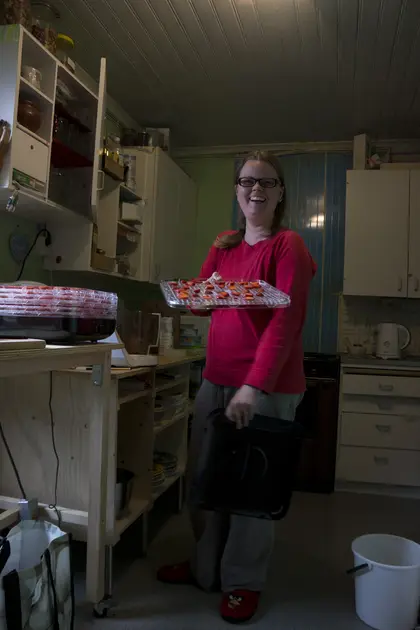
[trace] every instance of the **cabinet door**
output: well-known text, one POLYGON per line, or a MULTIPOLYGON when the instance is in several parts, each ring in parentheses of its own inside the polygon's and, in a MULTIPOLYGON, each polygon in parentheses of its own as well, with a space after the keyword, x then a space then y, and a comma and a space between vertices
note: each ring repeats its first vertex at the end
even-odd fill
POLYGON ((388 297, 407 297, 408 261, 409 182, 409 171, 390 172, 386 171, 354 171, 347 172, 346 222, 345 227, 345 257, 343 293, 349 295, 381 296, 388 297))
POLYGON ((103 189, 104 185, 104 173, 100 168, 103 145, 104 131, 104 125, 106 109, 106 59, 102 57, 100 67, 100 72, 98 96, 98 105, 95 132, 94 157, 93 166, 92 185, 91 200, 92 214, 95 221, 96 215, 99 198, 99 191, 103 189), (101 182, 98 181, 101 177, 101 182))
POLYGON ((191 278, 197 275, 198 271, 195 261, 195 253, 197 209, 197 191, 195 183, 179 168, 179 215, 178 236, 180 244, 179 250, 180 260, 180 268, 179 275, 183 278, 191 278))
POLYGON ((179 236, 181 228, 179 213, 179 168, 173 160, 164 152, 160 149, 156 149, 156 175, 153 232, 153 241, 151 261, 151 281, 154 282, 179 277, 180 273, 180 245, 179 236))
POLYGON ((409 232, 408 283, 408 297, 413 298, 420 298, 420 248, 419 244, 420 230, 420 171, 410 170, 410 211, 409 232))

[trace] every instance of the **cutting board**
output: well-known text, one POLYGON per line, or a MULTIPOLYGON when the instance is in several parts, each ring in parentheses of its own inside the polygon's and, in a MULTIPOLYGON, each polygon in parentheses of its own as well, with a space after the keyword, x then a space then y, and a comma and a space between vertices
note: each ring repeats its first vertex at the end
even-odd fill
POLYGON ((0 352, 3 350, 28 350, 41 349, 45 348, 46 344, 45 340, 33 339, 0 339, 0 352))

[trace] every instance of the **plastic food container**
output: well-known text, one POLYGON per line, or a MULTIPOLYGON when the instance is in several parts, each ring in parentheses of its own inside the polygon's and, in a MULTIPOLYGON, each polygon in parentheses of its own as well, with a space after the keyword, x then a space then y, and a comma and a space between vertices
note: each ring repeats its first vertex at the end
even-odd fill
POLYGON ((57 36, 56 47, 56 56, 71 72, 75 73, 75 69, 76 70, 74 61, 71 58, 71 54, 73 53, 75 44, 73 39, 69 36, 60 32, 57 36))
POLYGON ((57 33, 55 25, 60 16, 59 12, 51 5, 47 2, 32 2, 32 33, 52 54, 56 54, 57 40, 57 33))

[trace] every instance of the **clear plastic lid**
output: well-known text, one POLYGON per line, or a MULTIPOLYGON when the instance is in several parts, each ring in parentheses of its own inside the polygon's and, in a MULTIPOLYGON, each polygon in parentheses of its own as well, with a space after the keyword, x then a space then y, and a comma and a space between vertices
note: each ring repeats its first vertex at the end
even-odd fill
POLYGON ((27 285, 0 285, 0 316, 52 317, 71 317, 116 319, 117 313, 118 298, 116 294, 87 289, 64 287, 36 286, 27 285))

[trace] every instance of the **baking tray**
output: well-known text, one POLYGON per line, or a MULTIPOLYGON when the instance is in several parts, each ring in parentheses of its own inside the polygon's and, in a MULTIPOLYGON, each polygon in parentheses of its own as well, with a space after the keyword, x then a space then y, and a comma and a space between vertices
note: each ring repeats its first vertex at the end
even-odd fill
POLYGON ((244 308, 248 309, 257 308, 284 308, 290 306, 291 301, 289 296, 264 281, 258 280, 252 281, 220 280, 195 280, 161 281, 161 289, 167 303, 171 308, 211 309, 244 308))

